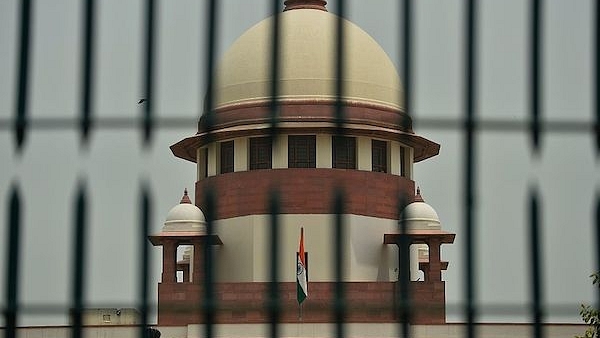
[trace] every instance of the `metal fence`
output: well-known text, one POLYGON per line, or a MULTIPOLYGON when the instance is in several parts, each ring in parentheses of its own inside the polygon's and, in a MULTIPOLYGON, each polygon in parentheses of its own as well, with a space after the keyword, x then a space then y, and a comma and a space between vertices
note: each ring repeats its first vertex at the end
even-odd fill
MULTIPOLYGON (((464 233, 458 234, 464 238, 464 320, 468 324, 467 337, 476 337, 475 325, 479 311, 476 305, 477 293, 477 255, 476 196, 478 172, 476 150, 478 133, 493 131, 521 132, 528 133, 533 158, 540 158, 544 136, 549 134, 584 133, 589 135, 596 147, 596 159, 600 152, 600 43, 600 5, 594 5, 594 64, 593 89, 595 122, 591 123, 569 120, 558 123, 544 120, 542 106, 544 0, 530 0, 528 67, 529 71, 529 118, 523 121, 481 119, 477 113, 478 87, 477 83, 478 67, 478 0, 465 0, 464 47, 464 116, 459 119, 437 119, 415 118, 421 128, 461 131, 463 137, 464 155, 462 184, 464 192, 461 203, 464 220, 464 233)), ((34 118, 29 115, 33 16, 35 1, 23 0, 19 2, 19 26, 18 72, 15 94, 16 105, 12 118, 0 120, 0 132, 13 134, 16 158, 27 151, 27 138, 37 130, 78 131, 83 152, 89 148, 91 131, 102 129, 138 129, 143 136, 143 147, 150 148, 158 128, 190 128, 189 119, 157 117, 155 113, 153 80, 155 75, 157 0, 144 1, 145 38, 143 42, 144 88, 145 104, 140 118, 101 118, 94 115, 94 61, 99 53, 96 47, 97 1, 82 0, 81 87, 78 118, 34 118)), ((18 274, 22 266, 23 207, 26 203, 17 181, 5 196, 9 206, 5 224, 8 235, 5 239, 6 280, 4 317, 7 337, 15 337, 18 318, 21 312, 19 297, 22 284, 18 274)), ((82 179, 72 211, 73 236, 71 240, 71 300, 73 337, 82 337, 82 311, 86 305, 84 301, 86 276, 84 268, 86 257, 90 191, 82 179)), ((543 262, 541 233, 543 208, 540 202, 540 188, 534 184, 530 187, 528 200, 530 280, 530 314, 536 337, 544 336, 543 262)), ((143 260, 139 266, 139 308, 141 315, 140 337, 145 337, 149 311, 152 307, 148 299, 149 253, 147 238, 151 224, 152 198, 146 183, 139 192, 137 211, 139 220, 136 245, 143 260)), ((206 40, 204 72, 207 85, 206 108, 204 122, 209 127, 213 120, 213 79, 220 22, 219 0, 206 0, 207 10, 204 14, 206 40)), ((414 1, 403 0, 397 18, 402 26, 398 39, 402 42, 402 65, 406 112, 411 113, 414 83, 413 74, 414 24, 412 16, 414 1)), ((270 240, 272 258, 270 274, 272 278, 268 305, 272 322, 270 334, 273 338, 279 336, 278 325, 277 257, 278 245, 278 196, 274 190, 270 203, 272 214, 270 240)), ((212 251, 207 249, 205 265, 206 300, 203 305, 206 310, 206 337, 214 336, 214 312, 212 251)), ((338 264, 335 273, 337 283, 335 303, 336 336, 344 336, 344 297, 342 264, 338 264)), ((280 64, 279 18, 275 14, 272 36, 272 79, 278 79, 280 64)), ((337 79, 343 78, 344 65, 342 20, 338 20, 336 53, 337 79)), ((206 191, 208 207, 205 211, 208 233, 213 233, 215 205, 219 203, 216 191, 206 191)), ((600 199, 596 193, 595 232, 596 268, 600 271, 600 199)), ((343 261, 341 235, 344 230, 342 218, 338 216, 335 220, 335 258, 337 262, 343 261)), ((401 278, 400 306, 405 319, 410 316, 408 278, 401 278)), ((338 95, 336 112, 339 134, 343 133, 344 111, 341 95, 344 90, 342 80, 335 85, 338 95)), ((278 101, 271 100, 271 135, 277 134, 278 114, 278 101)), ((342 193, 335 197, 333 214, 343 215, 345 198, 342 193)), ((336 9, 340 19, 346 15, 346 1, 338 0, 336 9)), ((410 336, 407 320, 401 320, 400 325, 402 335, 410 336)), ((281 12, 282 0, 272 0, 273 14, 281 12)), ((272 98, 278 98, 277 81, 272 81, 272 98)), ((595 302, 600 305, 600 292, 595 302)))

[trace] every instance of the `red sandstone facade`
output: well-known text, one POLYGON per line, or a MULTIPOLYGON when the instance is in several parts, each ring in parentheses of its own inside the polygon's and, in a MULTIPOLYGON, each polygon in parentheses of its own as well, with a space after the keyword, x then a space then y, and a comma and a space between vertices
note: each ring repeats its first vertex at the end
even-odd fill
MULTIPOLYGON (((204 251, 207 244, 214 245, 223 244, 217 236, 189 236, 174 237, 150 236, 152 244, 163 246, 163 266, 162 281, 159 285, 158 325, 185 325, 205 322, 205 317, 202 308, 205 304, 204 251), (192 281, 184 275, 184 282, 177 282, 176 275, 178 268, 176 257, 177 246, 185 244, 194 245, 194 267, 192 281)), ((411 307, 411 324, 445 324, 445 282, 441 280, 443 270, 447 269, 448 263, 440 260, 440 245, 454 242, 454 234, 436 231, 420 231, 407 234, 410 244, 427 244, 430 250, 428 263, 423 263, 420 268, 424 271, 425 281, 409 282, 409 288, 411 307)), ((213 296, 216 306, 213 317, 216 323, 230 324, 243 323, 264 323, 269 321, 268 302, 269 283, 260 282, 229 283, 215 283, 213 296)), ((344 282, 345 311, 345 322, 398 322, 398 282, 344 282)), ((303 305, 301 319, 299 315, 299 308, 296 298, 296 282, 283 282, 278 284, 280 306, 279 321, 287 323, 324 323, 333 321, 334 307, 335 282, 310 282, 310 296, 303 305)), ((382 239, 384 244, 400 244, 402 234, 388 234, 382 239)))
MULTIPOLYGON (((195 203, 215 221, 247 216, 269 214, 269 200, 272 192, 278 193, 279 213, 295 215, 332 215, 335 194, 339 191, 344 195, 343 214, 365 216, 387 221, 399 220, 401 208, 414 200, 415 183, 410 179, 397 174, 351 169, 317 168, 282 168, 284 169, 239 170, 227 173, 207 173, 196 182, 195 203), (212 210, 206 198, 210 191, 215 199, 212 210)), ((278 104, 277 134, 282 135, 342 135, 392 142, 411 149, 411 164, 437 155, 441 147, 437 144, 414 133, 409 115, 392 105, 357 99, 343 101, 344 124, 338 125, 335 101, 321 98, 318 92, 314 97, 298 97, 280 100, 278 104)), ((162 233, 149 238, 155 246, 163 246, 163 271, 159 291, 158 325, 182 325, 203 323, 206 291, 204 271, 206 245, 229 245, 216 235, 162 233), (189 266, 176 261, 178 245, 194 245, 193 270, 190 277, 189 266), (176 274, 178 270, 184 271, 184 282, 177 282, 176 274)), ((271 110, 270 101, 249 99, 242 102, 230 102, 203 115, 198 124, 198 132, 170 147, 174 155, 192 162, 199 161, 197 150, 215 143, 236 139, 270 135, 271 110)), ((410 321, 415 324, 445 324, 445 283, 442 279, 442 272, 449 264, 441 261, 440 246, 444 243, 452 243, 455 235, 439 230, 411 230, 406 235, 410 244, 428 244, 429 260, 420 264, 425 280, 408 282, 412 305, 410 321)), ((268 309, 269 282, 218 282, 211 286, 215 306, 212 316, 217 324, 265 323, 271 320, 268 309)), ((361 323, 388 323, 398 321, 398 281, 343 281, 345 321, 361 323)), ((336 290, 336 282, 313 282, 309 280, 309 297, 305 300, 300 319, 295 282, 282 282, 277 284, 279 292, 279 321, 286 323, 324 323, 334 321, 334 297, 336 290)), ((313 9, 326 11, 324 0, 287 0, 285 11, 313 9)), ((400 245, 403 234, 387 233, 379 240, 382 245, 400 245)), ((397 270, 409 268, 400 265, 397 270)))
MULTIPOLYGON (((248 282, 244 283, 215 283, 214 298, 216 302, 215 322, 223 324, 258 323, 267 323, 270 319, 268 309, 268 283, 248 282)), ((357 323, 389 323, 398 321, 396 296, 397 292, 397 282, 345 282, 344 286, 345 294, 345 321, 357 323)), ((281 323, 325 323, 334 321, 334 306, 335 282, 309 282, 310 298, 303 303, 302 318, 299 317, 299 308, 296 298, 296 282, 279 283, 281 310, 278 315, 281 323)), ((160 283, 159 288, 159 325, 184 325, 204 322, 204 315, 200 308, 203 303, 205 290, 201 284, 185 283, 160 283)), ((443 281, 430 281, 428 282, 410 282, 410 291, 412 295, 412 324, 445 324, 445 285, 443 281)))
POLYGON ((279 194, 280 212, 284 214, 332 214, 336 189, 342 189, 344 200, 344 213, 390 219, 398 219, 401 206, 413 201, 414 193, 414 182, 404 177, 383 173, 366 171, 319 168, 287 168, 279 169, 257 170, 231 173, 214 176, 196 182, 196 203, 201 209, 206 210, 205 194, 211 189, 217 194, 215 219, 224 219, 248 215, 269 214, 268 204, 270 194, 275 191, 279 194))

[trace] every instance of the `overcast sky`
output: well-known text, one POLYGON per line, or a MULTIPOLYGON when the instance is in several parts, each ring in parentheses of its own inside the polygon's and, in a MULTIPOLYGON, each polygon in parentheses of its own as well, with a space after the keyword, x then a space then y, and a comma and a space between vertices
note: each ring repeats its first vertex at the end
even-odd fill
MULTIPOLYGON (((30 131, 22 156, 15 153, 12 133, 0 128, 0 246, 5 247, 8 191, 16 181, 25 200, 21 276, 21 303, 28 305, 51 304, 68 305, 70 292, 70 246, 73 197, 78 181, 83 178, 90 193, 90 239, 88 248, 87 300, 89 306, 135 307, 138 257, 133 238, 137 230, 138 192, 142 180, 149 180, 153 197, 153 231, 159 231, 167 211, 180 200, 183 188, 194 189, 195 165, 173 157, 168 146, 197 131, 194 122, 185 128, 157 130, 150 150, 143 150, 138 130, 94 130, 88 151, 79 147, 77 131, 30 131)), ((590 133, 543 134, 540 158, 532 158, 528 135, 520 132, 485 132, 477 135, 477 294, 483 321, 527 321, 525 305, 529 298, 529 263, 525 205, 528 187, 537 184, 543 196, 544 296, 549 306, 550 321, 578 321, 578 303, 591 301, 593 293, 588 276, 594 269, 592 234, 593 203, 600 177, 590 133)), ((463 246, 462 177, 463 139, 459 131, 420 128, 418 118, 459 118, 463 110, 463 1, 415 0, 414 23, 415 33, 413 107, 416 132, 441 144, 440 155, 415 165, 415 178, 426 200, 438 211, 444 229, 457 233, 455 244, 443 246, 443 258, 451 263, 445 275, 448 305, 457 305, 463 296, 463 246)), ((570 120, 592 122, 592 0, 544 0, 543 116, 549 121, 570 120)), ((480 2, 478 102, 478 117, 518 121, 527 117, 528 71, 528 0, 488 0, 480 2)), ((79 103, 80 2, 76 0, 34 1, 30 94, 31 117, 75 117, 79 103)), ((203 90, 205 8, 202 0, 159 1, 157 50, 156 115, 197 119, 202 102, 203 90)), ((94 109, 96 117, 139 116, 141 108, 135 103, 142 96, 143 0, 102 0, 97 2, 98 25, 94 109)), ((0 121, 12 118, 17 77, 18 0, 4 0, 0 2, 0 121)), ((398 28, 399 0, 351 0, 348 17, 375 38, 399 65, 398 28)), ((270 0, 221 0, 219 51, 225 50, 241 33, 270 14, 270 0)), ((151 250, 153 261, 151 293, 155 301, 160 270, 160 248, 151 250)), ((64 323, 64 316, 27 316, 21 324, 64 323)), ((449 306, 448 320, 462 321, 461 313, 449 306)), ((4 290, 6 265, 0 258, 0 288, 4 290)))

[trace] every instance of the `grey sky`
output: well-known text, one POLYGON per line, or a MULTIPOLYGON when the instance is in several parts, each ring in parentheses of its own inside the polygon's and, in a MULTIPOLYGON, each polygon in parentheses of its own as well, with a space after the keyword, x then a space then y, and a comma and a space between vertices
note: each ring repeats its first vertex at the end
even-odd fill
MULTIPOLYGON (((74 131, 30 131, 23 155, 14 154, 12 133, 0 129, 0 239, 5 240, 7 194, 12 183, 17 181, 25 200, 25 208, 20 296, 23 304, 68 304, 72 199, 78 180, 83 177, 90 192, 91 205, 87 295, 90 306, 134 306, 136 297, 137 246, 132 245, 137 223, 137 194, 142 180, 150 180, 153 197, 153 231, 159 231, 167 211, 179 201, 183 188, 194 189, 195 165, 173 157, 167 147, 196 131, 194 122, 187 128, 156 131, 151 150, 142 150, 139 130, 94 130, 89 152, 78 147, 79 134, 74 131)), ((528 319, 522 314, 529 296, 528 253, 525 205, 528 187, 537 183, 543 196, 544 291, 552 321, 577 321, 577 304, 593 299, 588 275, 593 271, 592 208, 600 177, 591 136, 584 133, 543 135, 541 157, 532 158, 527 134, 490 132, 478 134, 477 274, 479 303, 485 306, 510 305, 505 311, 483 313, 482 320, 507 321, 528 319)), ((448 304, 458 304, 463 294, 462 136, 459 131, 419 128, 418 118, 462 117, 463 35, 463 1, 415 0, 414 100, 415 132, 442 144, 440 155, 415 165, 415 179, 422 188, 424 198, 438 211, 444 228, 457 233, 455 244, 443 247, 443 257, 451 263, 445 275, 448 304)), ((528 71, 528 2, 520 0, 486 0, 480 2, 479 43, 478 116, 519 121, 527 117, 528 71)), ((544 119, 592 121, 592 1, 544 0, 544 119)), ((81 1, 71 0, 35 1, 30 97, 31 117, 75 117, 78 105, 81 1)), ((161 116, 196 118, 202 104, 204 55, 204 4, 200 0, 159 1, 156 113, 161 116)), ((95 94, 96 116, 139 116, 141 107, 136 104, 142 94, 143 0, 98 0, 98 25, 95 94)), ((18 6, 16 0, 0 1, 0 120, 12 117, 17 67, 18 6)), ((398 65, 398 0, 351 0, 348 17, 374 37, 398 65)), ((219 46, 222 53, 243 31, 269 15, 270 0, 229 0, 222 1, 219 46)), ((152 296, 156 300, 156 286, 160 273, 160 249, 153 249, 152 296)), ((23 324, 57 323, 62 318, 31 316, 23 324)), ((0 258, 0 287, 4 290, 5 261, 0 258)), ((448 320, 461 320, 460 313, 449 309, 448 320)))

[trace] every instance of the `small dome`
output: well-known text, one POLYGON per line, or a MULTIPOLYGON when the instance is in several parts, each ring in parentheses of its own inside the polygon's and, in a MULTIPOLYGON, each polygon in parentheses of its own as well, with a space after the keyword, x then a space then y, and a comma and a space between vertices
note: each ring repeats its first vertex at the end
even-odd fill
POLYGON ((182 231, 198 231, 200 232, 205 231, 205 217, 201 209, 191 203, 186 189, 180 203, 171 209, 168 213, 162 230, 163 232, 182 231))
POLYGON ((420 190, 418 187, 414 202, 405 207, 401 215, 401 219, 405 219, 410 230, 411 229, 441 229, 441 224, 437 213, 434 208, 425 202, 420 194, 420 190))
MULTIPOLYGON (((279 14, 281 29, 281 67, 278 86, 281 101, 314 100, 332 102, 336 97, 336 34, 337 16, 326 11, 324 5, 325 1, 286 1, 286 11, 279 14), (322 6, 322 10, 314 9, 322 6)), ((262 21, 245 32, 230 48, 224 55, 217 69, 215 90, 216 96, 215 107, 220 108, 235 105, 270 101, 271 64, 270 60, 271 54, 273 16, 262 21)), ((377 105, 394 109, 403 110, 403 90, 395 66, 380 45, 364 31, 350 21, 343 19, 343 27, 345 35, 345 64, 343 101, 377 105)))

